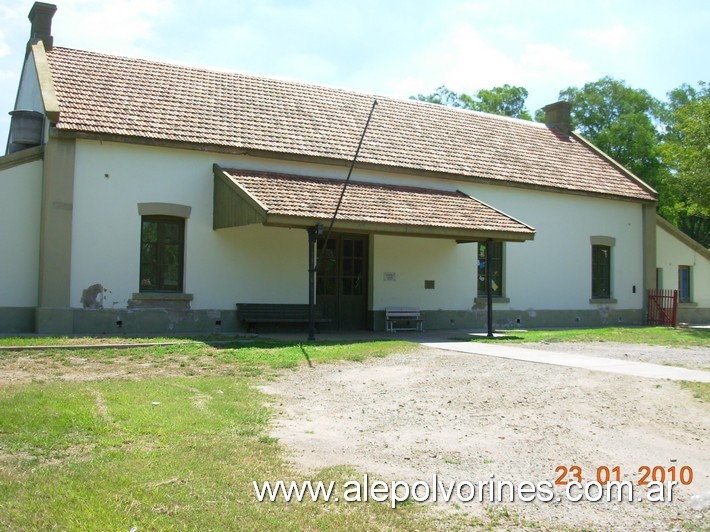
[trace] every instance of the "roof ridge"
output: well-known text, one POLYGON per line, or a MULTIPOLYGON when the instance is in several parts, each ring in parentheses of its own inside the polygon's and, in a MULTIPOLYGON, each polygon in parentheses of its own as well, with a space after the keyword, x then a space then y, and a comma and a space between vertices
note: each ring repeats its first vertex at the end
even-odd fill
POLYGON ((284 83, 302 86, 333 90, 344 93, 362 96, 375 97, 379 99, 396 99, 391 97, 375 95, 371 93, 361 92, 348 89, 309 82, 260 74, 248 73, 233 70, 223 69, 216 67, 207 67, 176 61, 172 61, 156 59, 148 59, 110 53, 93 51, 59 46, 54 46, 52 50, 60 50, 72 52, 76 52, 88 55, 99 56, 141 63, 145 64, 160 65, 207 73, 233 76, 284 83))
MULTIPOLYGON (((208 67, 164 60, 140 58, 103 52, 98 52, 69 47, 55 46, 51 49, 73 52, 94 56, 99 56, 140 63, 147 65, 162 65, 167 67, 184 69, 198 72, 239 77, 293 85, 303 87, 309 87, 324 90, 332 90, 341 93, 370 98, 375 98, 379 101, 387 101, 409 105, 421 105, 433 107, 439 112, 443 111, 455 113, 472 114, 484 118, 505 121, 538 128, 548 128, 542 123, 503 115, 468 109, 459 108, 410 98, 396 97, 349 89, 311 82, 265 75, 241 72, 234 70, 222 69, 215 67, 208 67)), ((51 54, 52 50, 46 53, 51 54)))
POLYGON ((442 104, 409 98, 401 101, 428 106, 434 106, 438 109, 441 108, 449 111, 463 113, 471 114, 485 118, 501 120, 539 128, 549 128, 546 124, 532 120, 528 120, 520 118, 469 109, 449 106, 442 104))

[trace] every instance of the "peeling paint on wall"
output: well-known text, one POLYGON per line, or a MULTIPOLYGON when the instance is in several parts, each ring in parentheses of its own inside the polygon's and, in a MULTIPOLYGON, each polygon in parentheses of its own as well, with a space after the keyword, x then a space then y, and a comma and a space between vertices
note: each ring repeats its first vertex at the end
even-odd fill
POLYGON ((105 290, 101 284, 95 284, 82 291, 81 303, 84 309, 103 309, 103 297, 105 290))

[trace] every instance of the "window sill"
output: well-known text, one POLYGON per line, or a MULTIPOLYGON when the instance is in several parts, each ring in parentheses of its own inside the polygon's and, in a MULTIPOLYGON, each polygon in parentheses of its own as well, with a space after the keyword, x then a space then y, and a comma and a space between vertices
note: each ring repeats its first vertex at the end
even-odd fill
POLYGON ((179 310, 190 310, 190 303, 193 299, 193 294, 177 293, 142 292, 132 294, 132 298, 128 302, 128 309, 156 309, 179 310))
MULTIPOLYGON (((493 304, 505 304, 510 303, 510 299, 506 297, 501 297, 493 296, 492 299, 493 304)), ((478 305, 483 303, 483 305, 487 304, 487 299, 484 295, 483 297, 479 296, 474 299, 474 304, 478 305)))
POLYGON ((617 299, 613 298, 591 298, 589 301, 590 304, 614 304, 618 303, 617 299))
POLYGON ((694 302, 679 302, 678 304, 678 308, 696 308, 698 307, 698 303, 694 302))

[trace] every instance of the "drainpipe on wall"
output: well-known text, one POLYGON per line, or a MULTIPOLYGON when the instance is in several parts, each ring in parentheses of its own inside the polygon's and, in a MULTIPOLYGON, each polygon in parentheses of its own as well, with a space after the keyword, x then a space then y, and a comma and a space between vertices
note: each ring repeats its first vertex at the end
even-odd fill
POLYGON ((315 256, 315 248, 318 237, 323 234, 323 225, 319 223, 313 227, 308 229, 309 263, 309 306, 308 310, 309 324, 309 330, 308 341, 315 341, 315 279, 317 266, 315 256))
POLYGON ((642 323, 648 326, 648 295, 650 289, 655 288, 656 284, 657 253, 656 230, 656 203, 651 204, 646 204, 642 206, 642 245, 643 261, 642 265, 643 271, 642 306, 642 323))

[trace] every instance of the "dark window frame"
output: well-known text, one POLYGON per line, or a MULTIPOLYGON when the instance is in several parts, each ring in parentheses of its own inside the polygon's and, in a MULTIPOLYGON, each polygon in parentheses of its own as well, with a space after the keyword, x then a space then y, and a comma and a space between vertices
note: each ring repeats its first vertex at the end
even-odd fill
POLYGON ((678 265, 678 303, 688 303, 692 302, 692 278, 691 267, 688 265, 678 265), (688 272, 684 283, 683 273, 688 272))
POLYGON ((184 293, 185 222, 185 218, 173 216, 157 215, 143 215, 141 221, 139 292, 144 293, 184 293), (155 235, 149 235, 148 224, 155 224, 155 235), (170 238, 171 229, 177 228, 175 238, 170 238), (171 269, 176 270, 173 274, 174 279, 168 279, 171 269), (171 251, 171 247, 177 247, 177 251, 171 251), (152 261, 149 254, 153 254, 152 261))
MULTIPOLYGON (((505 282, 504 275, 504 259, 503 242, 491 242, 491 265, 493 286, 492 295, 495 298, 504 298, 504 286, 505 282)), ((477 287, 477 293, 478 297, 487 297, 486 278, 486 258, 485 251, 487 242, 478 242, 477 287)))
POLYGON ((612 255, 612 247, 607 245, 594 244, 592 247, 592 262, 591 260, 592 272, 591 287, 593 299, 608 299, 612 298, 612 273, 611 269, 612 255))

